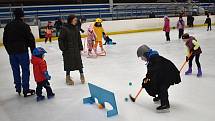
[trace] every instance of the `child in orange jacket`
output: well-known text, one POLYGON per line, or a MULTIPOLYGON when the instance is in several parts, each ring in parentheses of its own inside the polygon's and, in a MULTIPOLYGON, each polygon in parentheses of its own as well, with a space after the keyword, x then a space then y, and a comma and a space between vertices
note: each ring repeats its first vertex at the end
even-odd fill
POLYGON ((51 38, 52 38, 53 29, 52 22, 49 21, 45 31, 45 38, 46 36, 45 40, 45 44, 48 40, 49 38, 49 42, 52 42, 51 38))
POLYGON ((97 54, 97 49, 98 43, 101 49, 102 53, 106 53, 103 47, 102 40, 104 34, 105 36, 104 30, 101 23, 102 23, 102 20, 99 18, 97 18, 95 23, 93 27, 94 32, 96 36, 95 45, 94 44, 95 51, 97 54))

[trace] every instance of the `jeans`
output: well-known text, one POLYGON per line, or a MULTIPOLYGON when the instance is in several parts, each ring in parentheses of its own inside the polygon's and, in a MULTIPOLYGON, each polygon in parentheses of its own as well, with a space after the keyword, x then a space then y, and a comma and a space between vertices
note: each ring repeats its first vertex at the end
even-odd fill
POLYGON ((27 93, 29 90, 29 83, 30 71, 29 67, 30 63, 29 56, 28 52, 24 53, 18 54, 13 54, 9 55, 10 62, 13 73, 14 82, 16 90, 16 91, 20 93, 21 92, 21 88, 23 88, 23 93, 27 93), (22 73, 22 77, 20 74, 21 74, 20 70, 20 65, 21 67, 22 73))

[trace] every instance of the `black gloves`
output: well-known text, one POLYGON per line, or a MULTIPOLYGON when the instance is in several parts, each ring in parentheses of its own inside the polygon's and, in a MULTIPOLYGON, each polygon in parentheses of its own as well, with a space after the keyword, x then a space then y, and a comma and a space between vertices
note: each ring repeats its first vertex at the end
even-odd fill
POLYGON ((142 84, 142 88, 144 88, 147 83, 150 82, 150 79, 146 78, 144 78, 142 84))
POLYGON ((189 57, 186 56, 186 62, 190 61, 189 60, 189 57))
POLYGON ((79 30, 83 33, 86 32, 82 29, 79 30))

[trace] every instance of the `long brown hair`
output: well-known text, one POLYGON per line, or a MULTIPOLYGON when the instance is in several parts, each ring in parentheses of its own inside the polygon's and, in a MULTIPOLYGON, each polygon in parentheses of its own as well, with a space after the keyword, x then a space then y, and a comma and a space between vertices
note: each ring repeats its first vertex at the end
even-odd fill
POLYGON ((74 18, 78 18, 73 14, 72 14, 68 16, 67 21, 68 24, 72 24, 71 23, 74 18))

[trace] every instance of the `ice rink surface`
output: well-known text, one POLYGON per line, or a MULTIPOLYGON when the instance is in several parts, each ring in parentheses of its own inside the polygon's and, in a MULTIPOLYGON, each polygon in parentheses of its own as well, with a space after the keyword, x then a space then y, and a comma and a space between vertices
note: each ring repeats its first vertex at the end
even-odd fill
MULTIPOLYGON (((184 76, 184 72, 187 68, 187 64, 182 73, 181 72, 182 83, 170 87, 169 92, 169 98, 171 106, 170 113, 157 113, 155 109, 159 105, 152 103, 152 98, 144 90, 135 103, 130 102, 125 102, 124 98, 131 94, 135 95, 141 86, 141 84, 146 72, 146 67, 144 62, 137 58, 136 53, 137 48, 142 44, 146 44, 152 48, 158 50, 161 55, 173 61, 178 68, 182 65, 185 59, 185 50, 184 43, 180 40, 177 39, 178 34, 177 30, 172 30, 170 34, 171 36, 171 40, 170 44, 165 42, 164 32, 160 31, 119 35, 109 36, 118 44, 114 46, 106 46, 107 56, 95 59, 83 57, 84 70, 87 81, 114 92, 116 97, 119 114, 120 115, 109 118, 106 117, 106 110, 99 110, 96 105, 84 105, 82 102, 83 98, 88 97, 89 93, 87 84, 82 85, 79 80, 79 73, 74 71, 71 75, 75 80, 75 86, 67 86, 65 83, 65 74, 63 70, 63 65, 61 53, 58 47, 57 41, 50 44, 38 43, 36 45, 44 47, 47 51, 46 57, 49 72, 52 77, 50 82, 56 95, 54 99, 36 102, 36 96, 25 98, 18 96, 15 92, 11 70, 6 52, 2 46, 0 50, 0 121, 215 121, 215 98, 214 94, 215 90, 215 53, 215 30, 207 32, 205 27, 199 27, 201 28, 186 29, 185 31, 196 37, 199 42, 200 42, 203 53, 200 58, 200 61, 202 65, 203 75, 202 79, 195 76, 197 72, 195 60, 193 64, 193 75, 188 76, 184 76), (129 86, 129 82, 133 82, 133 86, 129 86)), ((36 85, 31 71, 31 88, 35 89, 36 85)))

